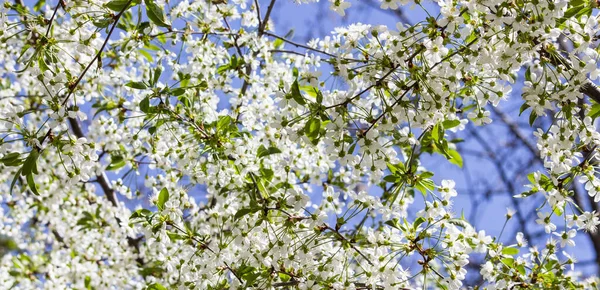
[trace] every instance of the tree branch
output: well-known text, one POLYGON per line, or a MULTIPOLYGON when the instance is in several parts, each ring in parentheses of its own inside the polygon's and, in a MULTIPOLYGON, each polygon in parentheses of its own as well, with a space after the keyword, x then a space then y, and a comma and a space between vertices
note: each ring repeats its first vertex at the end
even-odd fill
MULTIPOLYGON (((105 195, 114 207, 118 207, 118 200, 114 191, 111 186, 105 173, 103 171, 102 174, 96 176, 97 181, 101 187, 105 195)), ((74 134, 79 138, 85 138, 85 135, 82 130, 81 126, 77 120, 73 118, 68 118, 68 121, 74 134)))

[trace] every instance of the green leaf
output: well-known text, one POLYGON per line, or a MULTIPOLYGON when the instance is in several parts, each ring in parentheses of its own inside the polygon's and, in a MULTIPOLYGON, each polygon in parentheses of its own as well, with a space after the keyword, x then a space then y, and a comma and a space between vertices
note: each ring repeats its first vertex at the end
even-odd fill
MULTIPOLYGON (((111 18, 107 18, 103 19, 95 20, 91 23, 93 23, 93 25, 99 28, 105 28, 109 26, 114 20, 111 18)), ((41 66, 41 63, 40 64, 41 66)))
POLYGON ((434 173, 433 173, 429 171, 426 171, 422 173, 421 172, 420 177, 421 179, 425 179, 430 178, 434 176, 434 173))
POLYGON ((144 83, 140 82, 135 82, 129 81, 125 86, 137 89, 146 89, 148 88, 144 83))
POLYGON ((426 221, 425 218, 421 217, 419 217, 414 221, 413 226, 414 227, 412 228, 417 229, 419 225, 426 221))
POLYGON ((594 103, 594 104, 590 110, 587 115, 591 117, 593 119, 598 118, 596 117, 600 116, 600 104, 594 103))
POLYGON ((224 75, 226 71, 230 69, 230 65, 228 64, 226 64, 217 68, 217 73, 220 75, 224 75))
POLYGON ((150 104, 149 97, 145 97, 139 104, 140 110, 141 111, 144 113, 148 113, 150 110, 150 104))
POLYGON ((519 115, 520 117, 522 113, 530 107, 527 103, 523 103, 523 106, 522 104, 519 111, 519 115))
POLYGON ((519 253, 519 249, 510 247, 507 247, 502 250, 502 254, 509 255, 517 255, 519 253))
POLYGON ((86 288, 87 289, 92 289, 91 286, 91 278, 90 276, 86 276, 84 280, 84 285, 86 288))
POLYGON ((263 182, 262 183, 262 179, 258 179, 256 182, 257 187, 263 199, 268 199, 270 195, 269 194, 263 182))
MULTIPOLYGON (((274 48, 278 48, 285 43, 284 42, 282 39, 278 38, 273 42, 274 48)), ((289 39, 293 37, 294 33, 294 29, 290 29, 283 38, 285 39, 289 39)))
POLYGON ((233 120, 229 115, 225 115, 223 116, 219 116, 217 123, 217 130, 221 132, 222 131, 227 130, 230 126, 232 124, 233 120))
POLYGON ((109 8, 111 10, 118 12, 122 11, 130 2, 129 0, 113 0, 105 4, 105 7, 109 8))
POLYGON ((153 58, 151 54, 147 51, 142 49, 141 48, 138 52, 144 56, 148 61, 148 62, 152 62, 153 60, 153 58))
POLYGON ((433 139, 436 143, 438 142, 440 137, 439 130, 439 126, 440 125, 436 124, 431 131, 431 135, 432 141, 433 139))
POLYGON ((396 218, 394 218, 394 219, 386 221, 385 223, 384 221, 385 224, 397 229, 400 229, 399 222, 400 221, 396 218))
POLYGON ((555 213, 558 216, 562 216, 563 212, 563 210, 559 207, 557 206, 553 208, 554 215, 555 213))
POLYGON ((168 201, 169 197, 169 192, 167 188, 165 186, 160 192, 158 197, 157 206, 159 210, 163 210, 164 208, 164 204, 168 201))
MULTIPOLYGON (((313 98, 317 98, 320 91, 316 88, 312 86, 300 86, 299 88, 301 92, 305 92, 308 95, 313 98)), ((317 101, 317 103, 320 103, 320 101, 317 101)), ((322 96, 321 97, 322 99, 322 96)))
POLYGON ((500 260, 502 261, 501 262, 507 266, 510 267, 512 267, 514 263, 514 259, 512 258, 504 258, 500 260))
POLYGON ((27 183, 30 189, 35 195, 39 195, 39 191, 38 193, 37 188, 33 178, 33 174, 31 173, 26 176, 27 183))
POLYGON ((305 105, 306 104, 305 100, 300 91, 299 85, 297 80, 295 80, 291 87, 291 95, 294 100, 299 104, 301 105, 305 105))
POLYGON ((261 145, 258 149, 257 153, 257 157, 259 157, 259 158, 267 156, 273 154, 281 153, 282 151, 279 149, 275 147, 271 147, 267 148, 265 146, 261 145))
POLYGON ((268 168, 261 168, 260 170, 262 178, 263 176, 265 180, 270 181, 271 181, 274 175, 274 171, 268 168))
POLYGON ((433 190, 435 187, 435 185, 432 180, 428 179, 422 180, 421 179, 417 181, 414 187, 418 190, 424 195, 428 194, 427 193, 427 190, 433 190))
POLYGON ((450 129, 459 126, 461 124, 460 120, 446 120, 442 122, 442 124, 444 129, 450 129))
POLYGON ((19 161, 20 153, 16 152, 12 152, 5 155, 1 158, 0 159, 0 163, 4 164, 6 166, 15 166, 11 164, 13 164, 16 162, 14 161, 19 161))
POLYGON ((463 161, 462 157, 458 151, 450 149, 449 151, 448 149, 448 153, 451 158, 450 160, 449 158, 450 163, 454 164, 461 168, 463 167, 463 161))
POLYGON ((321 125, 321 121, 317 118, 311 118, 306 124, 304 129, 307 136, 312 139, 318 137, 320 130, 321 125))
POLYGON ((524 198, 532 195, 538 192, 539 191, 529 190, 531 191, 527 191, 517 195, 515 195, 512 197, 519 198, 524 198))
POLYGON ((388 162, 386 164, 388 169, 389 169, 391 173, 395 174, 399 172, 399 173, 403 173, 404 169, 404 164, 400 163, 396 164, 392 164, 388 162))
POLYGON ((167 288, 158 283, 154 283, 147 286, 146 290, 167 290, 167 288))
POLYGON ((151 211, 147 209, 138 209, 131 214, 130 219, 141 218, 148 216, 152 214, 152 211, 151 211))
POLYGON ((250 208, 242 208, 238 210, 234 216, 234 219, 237 220, 243 217, 244 216, 249 214, 258 212, 261 208, 259 207, 254 207, 250 208))
POLYGON ((578 18, 578 17, 588 13, 588 10, 592 11, 590 7, 586 7, 586 5, 584 3, 577 6, 573 7, 569 9, 564 13, 564 17, 565 21, 570 18, 578 18))
POLYGON ((536 175, 532 172, 533 173, 529 173, 527 176, 527 179, 532 183, 536 183, 535 176, 536 175))
POLYGON ((526 275, 526 270, 524 266, 525 265, 518 265, 517 268, 518 272, 522 275, 526 275))
POLYGON ((29 156, 28 156, 23 164, 22 170, 21 172, 21 176, 25 176, 37 171, 37 159, 39 155, 39 151, 38 150, 34 148, 34 149, 30 151, 29 156))
POLYGON ((18 244, 14 241, 14 239, 6 235, 2 234, 0 234, 0 258, 2 258, 2 255, 6 253, 6 251, 12 251, 19 250, 18 244))
POLYGON ((556 22, 559 28, 564 29, 566 25, 566 20, 573 18, 580 19, 584 15, 590 16, 592 12, 593 8, 590 1, 578 0, 569 1, 568 9, 565 12, 562 18, 556 22))
POLYGON ((39 12, 41 8, 45 6, 46 2, 45 0, 40 0, 34 5, 33 9, 35 12, 39 12))
POLYGON ((586 2, 586 0, 571 0, 568 2, 568 6, 570 7, 574 7, 584 5, 586 2))
POLYGON ((469 223, 463 219, 453 218, 448 220, 449 223, 459 227, 465 228, 469 228, 469 223))
POLYGON ((144 0, 144 2, 146 6, 146 12, 149 19, 156 25, 162 27, 166 27, 166 28, 170 27, 170 24, 166 23, 164 12, 162 8, 153 1, 151 0, 144 0))
POLYGON ((176 88, 170 91, 172 96, 179 96, 185 93, 186 90, 183 88, 176 88))
POLYGON ((12 196, 13 189, 16 183, 19 178, 20 174, 21 173, 23 169, 21 167, 15 174, 11 183, 10 189, 10 193, 12 196))
POLYGON ((160 77, 162 73, 162 68, 159 66, 158 65, 155 69, 152 82, 151 85, 152 86, 154 87, 157 84, 160 77))
POLYGON ((525 80, 530 82, 532 81, 531 76, 531 67, 528 67, 525 73, 525 80))
POLYGON ((388 175, 383 178, 384 181, 392 183, 396 183, 398 180, 398 178, 394 175, 388 175))
POLYGON ((122 156, 118 155, 120 156, 115 156, 111 157, 111 163, 107 166, 106 170, 115 170, 121 168, 126 165, 126 161, 125 160, 122 156))
POLYGON ((535 112, 531 112, 529 119, 529 125, 532 126, 533 126, 534 123, 538 116, 537 115, 535 112))

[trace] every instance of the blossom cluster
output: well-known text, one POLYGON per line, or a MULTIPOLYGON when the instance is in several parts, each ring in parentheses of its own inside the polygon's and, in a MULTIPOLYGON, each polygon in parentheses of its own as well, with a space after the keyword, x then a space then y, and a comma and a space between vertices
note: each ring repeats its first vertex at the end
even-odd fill
MULTIPOLYGON (((358 23, 336 29, 328 35, 301 45, 277 33, 270 16, 276 1, 215 0, 166 2, 145 0, 67 1, 30 7, 6 1, 0 13, 0 282, 13 288, 241 289, 246 288, 346 289, 461 288, 469 272, 479 275, 489 289, 523 287, 546 288, 596 288, 598 278, 581 279, 565 267, 575 265, 576 259, 563 252, 580 230, 595 231, 600 222, 597 213, 577 207, 573 200, 572 185, 579 181, 596 201, 600 200, 596 153, 600 137, 594 125, 600 106, 585 99, 598 75, 596 41, 599 30, 594 4, 581 1, 552 0, 515 2, 492 0, 435 1, 441 12, 413 25, 399 23, 394 27, 358 23), (552 115, 552 124, 534 133, 545 170, 529 174, 530 190, 519 196, 544 195, 536 222, 549 237, 541 249, 518 234, 508 246, 457 215, 453 199, 459 194, 452 179, 435 182, 420 160, 424 153, 438 155, 460 168, 463 162, 450 133, 493 122, 489 109, 508 98, 520 72, 524 72, 523 108, 534 128, 538 117, 552 115), (474 256, 485 259, 480 269, 468 268, 474 256), (564 49, 564 38, 574 49, 564 49)), ((419 1, 382 0, 381 10, 421 5, 419 1)), ((329 1, 331 9, 343 16, 353 6, 346 0, 329 1)))

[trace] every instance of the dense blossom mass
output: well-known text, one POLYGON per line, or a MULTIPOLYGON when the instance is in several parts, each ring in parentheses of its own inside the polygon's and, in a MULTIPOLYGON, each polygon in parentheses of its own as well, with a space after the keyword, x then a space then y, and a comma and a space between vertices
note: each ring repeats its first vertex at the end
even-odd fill
MULTIPOLYGON (((593 83, 599 76, 597 42, 600 31, 595 0, 438 0, 439 10, 415 24, 398 23, 395 27, 354 24, 336 29, 327 36, 304 43, 295 42, 270 19, 277 1, 217 0, 184 1, 118 0, 41 0, 36 3, 4 1, 0 14, 0 289, 380 289, 425 288, 459 289, 468 274, 478 276, 479 286, 491 289, 595 289, 598 278, 583 278, 572 271, 577 259, 563 252, 582 231, 595 231, 600 221, 596 212, 585 211, 573 202, 572 184, 581 183, 596 202, 600 200, 600 181, 595 174, 600 136, 593 123, 600 114, 600 92, 593 83), (528 189, 516 198, 544 195, 546 202, 538 205, 536 222, 547 238, 545 246, 531 245, 520 232, 507 244, 466 222, 452 201, 459 193, 451 179, 436 183, 420 160, 423 155, 435 154, 460 167, 463 162, 450 133, 463 130, 470 123, 482 126, 493 122, 489 109, 509 98, 518 98, 533 127, 537 117, 552 116, 552 125, 536 129, 535 136, 545 170, 530 173, 528 189), (511 93, 512 86, 520 81, 524 87, 521 96, 511 93), (468 267, 473 256, 484 259, 480 268, 468 267)), ((380 9, 424 8, 419 0, 382 0, 380 9)), ((346 0, 329 0, 330 9, 342 16, 354 7, 346 0)), ((315 5, 313 0, 296 0, 298 5, 315 5)), ((509 210, 504 218, 508 223, 515 212, 509 210)))

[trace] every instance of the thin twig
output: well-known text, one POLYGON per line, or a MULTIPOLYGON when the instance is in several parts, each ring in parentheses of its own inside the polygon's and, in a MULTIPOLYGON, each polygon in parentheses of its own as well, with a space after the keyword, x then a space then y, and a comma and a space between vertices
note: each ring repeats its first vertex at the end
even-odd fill
POLYGON ((368 257, 359 250, 356 246, 340 233, 336 230, 332 228, 328 225, 324 225, 325 227, 325 229, 327 229, 331 231, 337 235, 341 240, 345 242, 362 257, 368 262, 371 266, 374 265, 368 257))
MULTIPOLYGON (((119 206, 117 197, 105 173, 103 171, 101 174, 96 176, 96 180, 101 187, 105 195, 114 207, 118 207, 119 206)), ((79 138, 85 138, 85 134, 84 134, 80 124, 75 118, 68 118, 68 121, 74 134, 79 138)))
POLYGON ((48 38, 51 28, 58 10, 61 5, 58 3, 55 8, 52 15, 50 20, 49 21, 48 27, 46 32, 45 37, 48 38))
POLYGON ((276 0, 271 0, 271 1, 267 9, 267 11, 263 20, 262 19, 262 24, 259 28, 258 34, 260 35, 258 36, 262 36, 265 30, 266 26, 268 22, 276 0))

